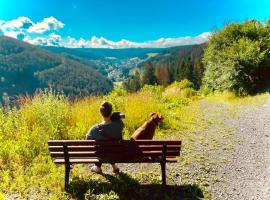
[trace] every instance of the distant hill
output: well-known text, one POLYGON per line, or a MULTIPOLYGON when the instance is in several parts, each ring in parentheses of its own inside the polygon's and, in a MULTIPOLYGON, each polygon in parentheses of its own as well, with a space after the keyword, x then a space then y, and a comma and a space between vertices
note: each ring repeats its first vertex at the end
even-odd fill
POLYGON ((174 60, 180 60, 187 57, 191 57, 192 60, 199 59, 201 59, 205 48, 207 47, 207 44, 205 43, 203 44, 193 45, 179 46, 175 47, 167 48, 160 52, 158 55, 151 58, 150 57, 150 61, 157 62, 166 62, 174 60))
POLYGON ((41 47, 44 48, 55 53, 57 53, 65 55, 71 55, 79 57, 90 60, 95 59, 115 58, 116 59, 128 59, 136 57, 143 59, 147 58, 149 53, 156 53, 163 52, 165 48, 136 48, 116 49, 95 48, 66 48, 60 47, 45 46, 41 47))
POLYGON ((33 94, 37 88, 45 88, 49 86, 58 91, 63 91, 69 95, 79 95, 81 96, 93 94, 104 94, 110 91, 113 87, 112 82, 88 65, 83 64, 65 57, 15 39, 3 36, 0 36, 0 97, 4 94, 11 96, 28 93, 29 94, 33 94))

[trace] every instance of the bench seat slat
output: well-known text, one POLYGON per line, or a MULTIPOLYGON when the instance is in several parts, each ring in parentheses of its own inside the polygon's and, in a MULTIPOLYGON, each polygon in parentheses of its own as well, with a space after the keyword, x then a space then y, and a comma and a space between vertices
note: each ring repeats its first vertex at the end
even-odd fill
POLYGON ((86 140, 50 140, 48 143, 49 146, 61 146, 65 143, 69 146, 88 145, 111 145, 128 144, 126 145, 131 144, 151 145, 165 145, 163 144, 170 145, 181 145, 181 141, 173 141, 155 140, 139 140, 133 141, 129 140, 111 141, 104 141, 86 140))
MULTIPOLYGON (((162 156, 162 151, 150 151, 132 152, 124 152, 118 151, 120 152, 114 151, 110 151, 112 152, 106 151, 108 152, 100 152, 90 151, 86 152, 69 152, 69 156, 70 158, 83 157, 113 157, 134 156, 162 156)), ((64 158, 64 152, 51 152, 51 156, 54 158, 64 158)), ((181 152, 177 151, 167 151, 166 154, 166 156, 179 156, 181 152)))
MULTIPOLYGON (((99 162, 99 159, 97 158, 85 159, 87 158, 73 158, 75 159, 70 159, 70 163, 73 164, 81 164, 94 163, 99 162)), ((118 159, 120 160, 115 160, 116 163, 158 163, 161 161, 157 160, 148 159, 140 160, 127 160, 121 159, 123 160, 118 159)), ((57 164, 65 164, 65 160, 62 158, 56 158, 58 159, 54 159, 54 163, 57 164)), ((173 163, 177 162, 177 159, 174 157, 169 157, 171 158, 166 158, 166 162, 173 163)), ((105 161, 104 163, 106 163, 105 161)))
MULTIPOLYGON (((132 145, 130 147, 128 146, 118 145, 120 146, 115 146, 111 147, 111 146, 106 147, 102 146, 101 147, 97 146, 68 146, 68 150, 69 152, 78 151, 84 152, 85 151, 90 151, 105 150, 112 151, 110 150, 116 151, 120 151, 135 150, 140 149, 138 150, 149 151, 156 151, 160 150, 161 151, 163 150, 163 146, 161 145, 155 145, 151 146, 141 145, 136 146, 132 145)), ((59 152, 64 151, 63 147, 59 146, 50 146, 49 149, 52 152, 59 152)), ((171 146, 167 146, 167 151, 180 151, 180 147, 175 145, 171 146)))

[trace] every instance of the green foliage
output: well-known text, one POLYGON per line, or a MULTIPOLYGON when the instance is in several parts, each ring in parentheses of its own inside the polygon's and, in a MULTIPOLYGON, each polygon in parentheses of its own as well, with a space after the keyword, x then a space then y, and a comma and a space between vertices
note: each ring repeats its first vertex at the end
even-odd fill
POLYGON ((168 102, 168 100, 172 102, 174 102, 172 101, 178 102, 179 98, 181 100, 187 98, 191 98, 195 96, 196 96, 197 92, 195 91, 193 87, 194 87, 193 83, 186 79, 185 79, 180 82, 175 82, 166 88, 163 94, 163 96, 168 102))
POLYGON ((252 20, 241 24, 233 23, 228 25, 222 30, 216 33, 211 37, 204 55, 203 61, 206 68, 203 81, 205 86, 213 90, 227 91, 226 90, 235 92, 238 94, 244 94, 253 92, 256 85, 256 79, 261 77, 256 77, 255 75, 260 69, 262 64, 265 64, 267 56, 270 52, 264 40, 269 37, 269 33, 264 25, 258 21, 252 20))
POLYGON ((0 36, 0 97, 2 101, 2 94, 6 93, 13 98, 10 99, 13 100, 14 96, 27 93, 32 95, 38 89, 51 87, 57 91, 62 92, 62 91, 71 96, 87 96, 91 94, 105 94, 112 90, 113 86, 111 82, 105 77, 92 68, 91 65, 86 65, 78 62, 50 52, 35 46, 10 38, 4 36, 0 36))
POLYGON ((41 81, 41 84, 49 86, 53 88, 57 91, 62 92, 73 97, 76 96, 84 96, 102 94, 106 94, 113 89, 113 85, 109 80, 102 76, 97 72, 93 70, 87 66, 68 60, 64 60, 61 65, 56 67, 38 72, 34 75, 41 81))
POLYGON ((124 88, 128 91, 130 92, 134 92, 138 91, 141 87, 141 81, 140 74, 137 70, 135 73, 135 74, 126 81, 123 84, 124 88))
POLYGON ((155 69, 152 63, 149 61, 150 62, 146 62, 142 76, 142 85, 153 85, 157 84, 157 80, 155 74, 155 69))

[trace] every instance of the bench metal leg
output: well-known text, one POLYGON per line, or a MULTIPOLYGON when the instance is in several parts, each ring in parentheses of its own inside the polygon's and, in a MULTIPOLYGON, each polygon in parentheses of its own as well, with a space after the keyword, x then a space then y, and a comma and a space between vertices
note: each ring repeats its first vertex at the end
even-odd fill
POLYGON ((161 165, 162 179, 162 185, 165 186, 166 186, 166 163, 165 162, 161 162, 160 165, 161 165))
POLYGON ((69 182, 70 169, 70 167, 71 169, 70 164, 65 164, 65 190, 67 191, 68 190, 69 182))

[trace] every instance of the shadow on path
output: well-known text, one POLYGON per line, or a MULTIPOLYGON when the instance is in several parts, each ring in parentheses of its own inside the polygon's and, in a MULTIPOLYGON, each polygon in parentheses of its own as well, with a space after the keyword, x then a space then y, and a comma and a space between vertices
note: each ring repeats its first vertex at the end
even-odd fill
POLYGON ((99 199, 96 195, 105 195, 112 194, 112 192, 117 195, 120 200, 134 199, 146 200, 150 199, 153 200, 168 199, 173 199, 198 200, 203 198, 203 194, 201 189, 196 185, 170 185, 163 187, 159 184, 148 184, 150 185, 141 184, 130 176, 125 173, 121 173, 117 175, 102 174, 106 181, 94 180, 86 181, 77 177, 73 177, 73 179, 70 183, 69 192, 70 195, 77 199, 99 199))

